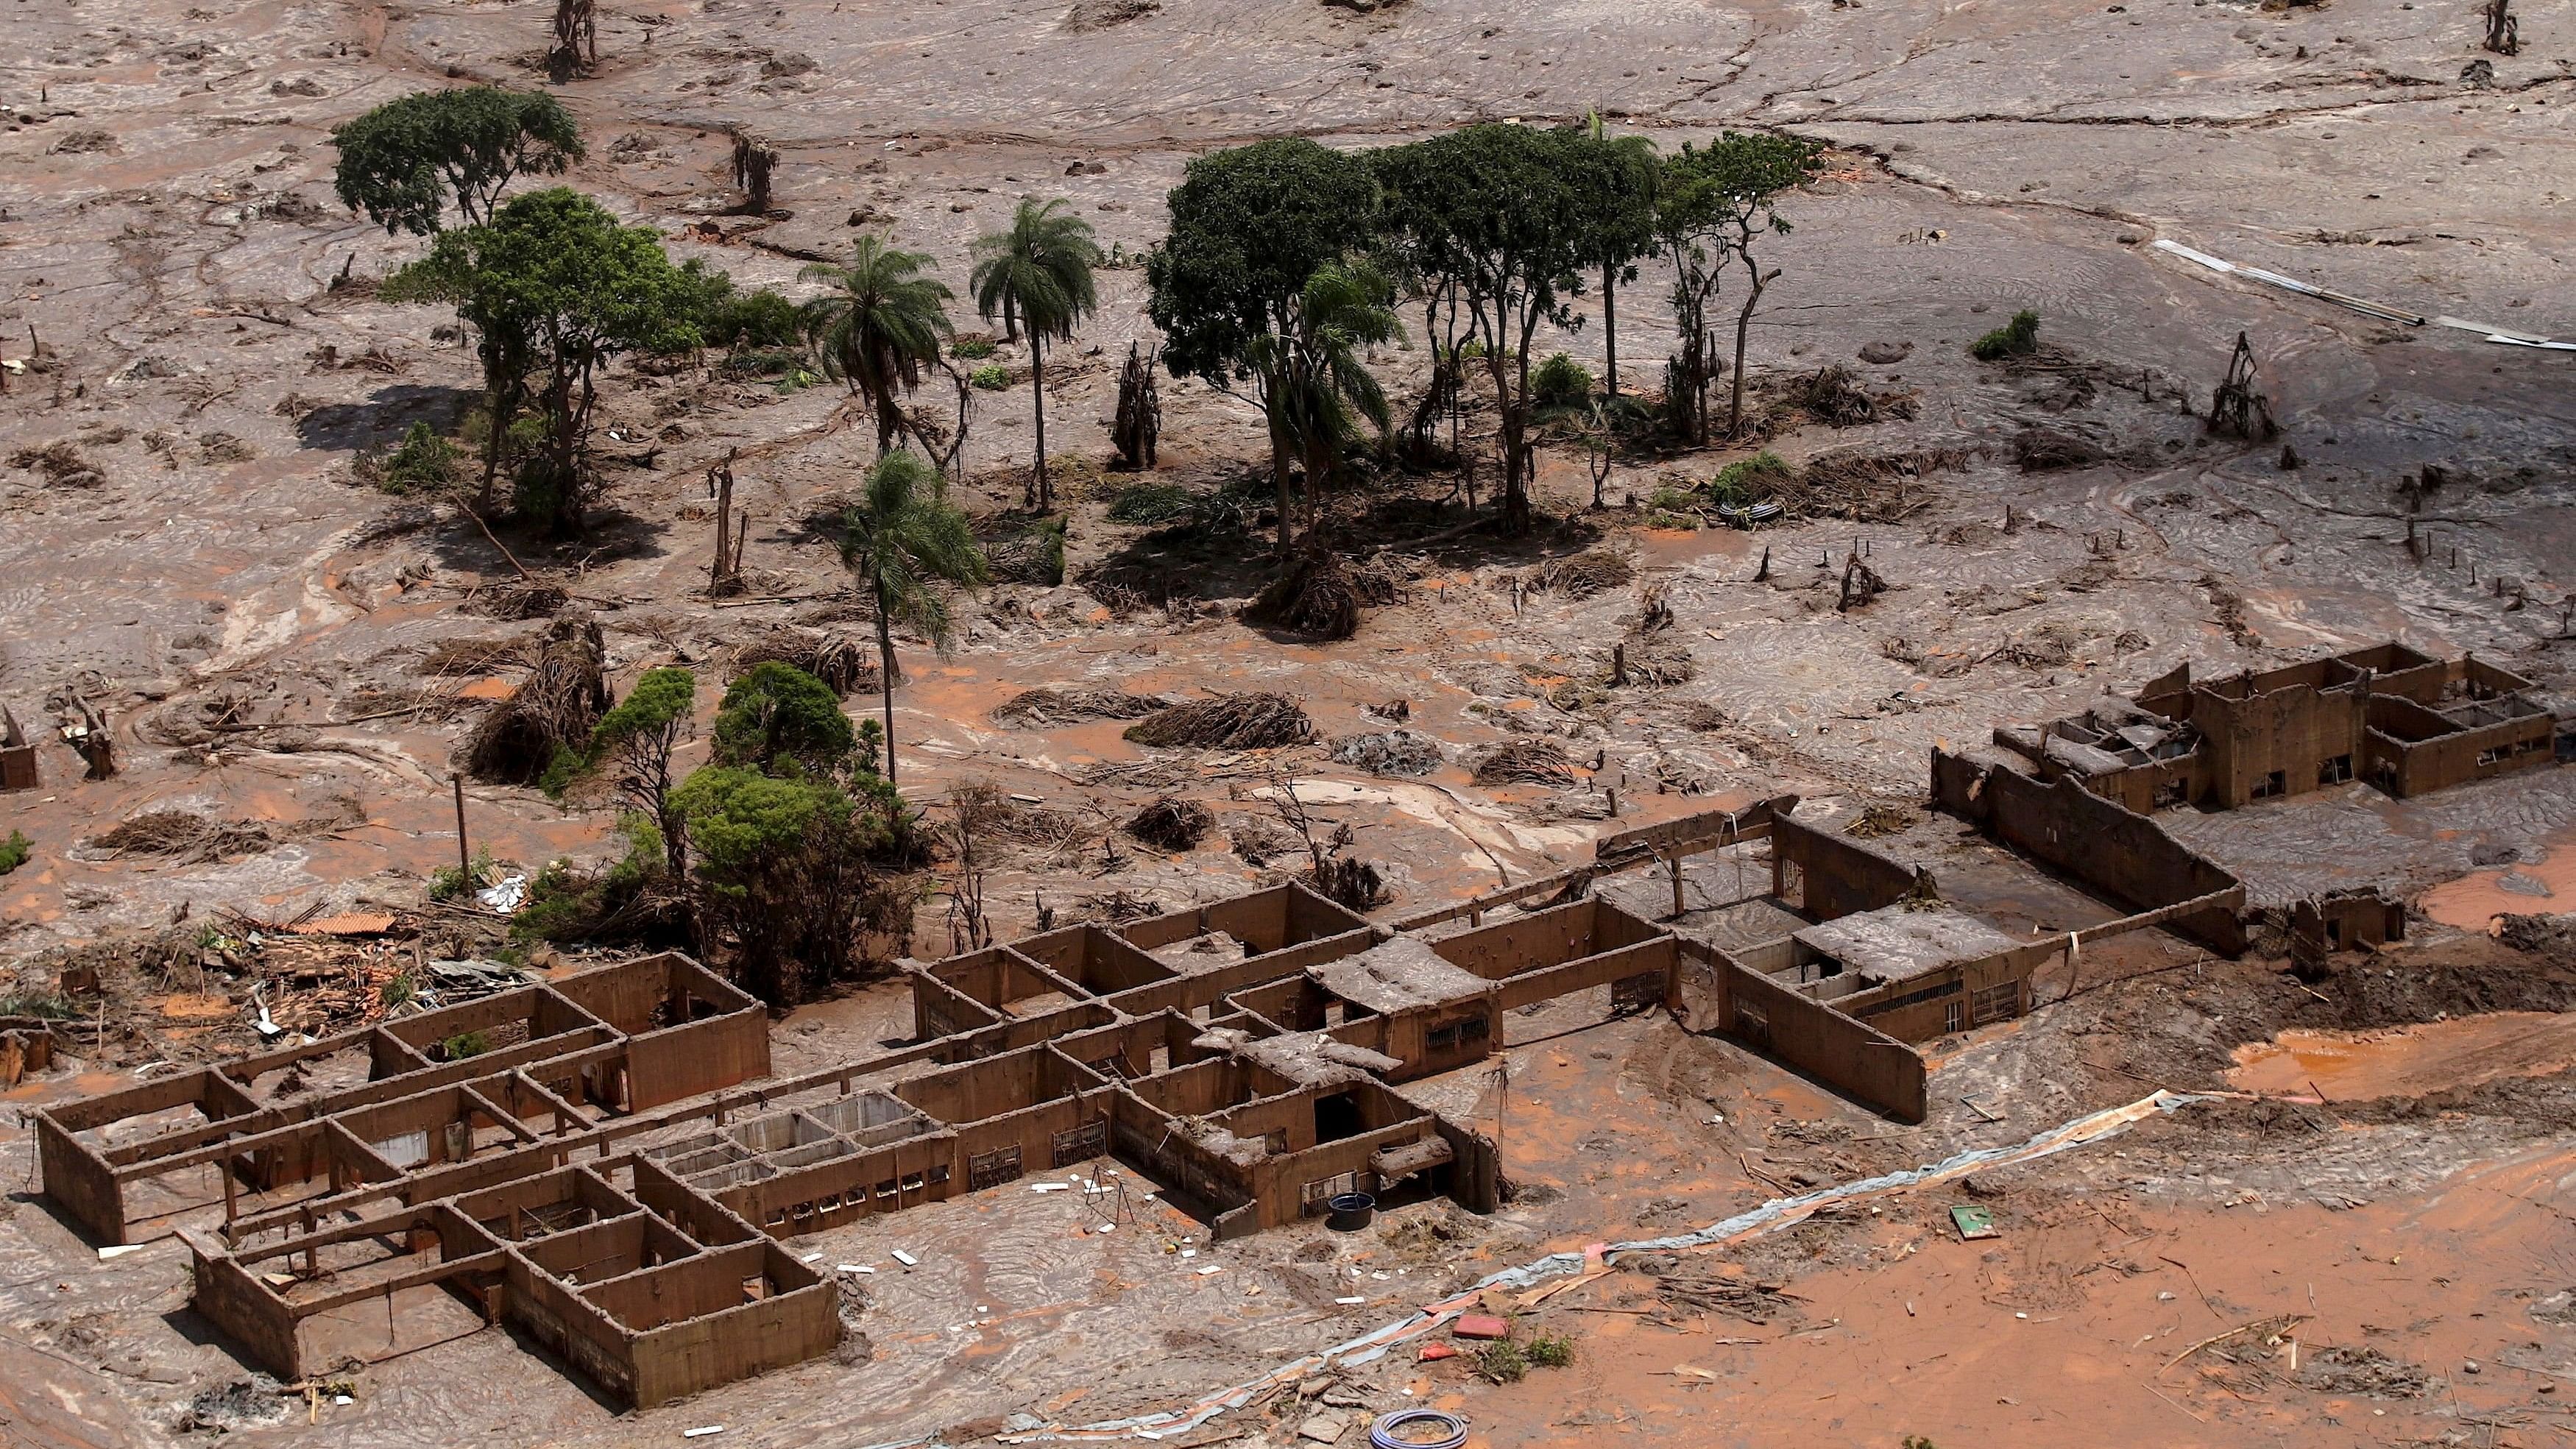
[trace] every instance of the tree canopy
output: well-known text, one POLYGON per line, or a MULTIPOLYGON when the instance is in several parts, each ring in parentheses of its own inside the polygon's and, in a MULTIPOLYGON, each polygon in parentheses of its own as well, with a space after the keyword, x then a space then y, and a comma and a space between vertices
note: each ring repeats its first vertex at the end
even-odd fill
POLYGON ((945 306, 954 294, 942 281, 921 274, 932 260, 928 254, 901 250, 873 234, 859 237, 849 266, 814 262, 800 271, 800 279, 825 282, 832 290, 804 304, 803 323, 827 374, 844 380, 873 406, 877 416, 879 453, 890 450, 903 424, 898 395, 918 387, 923 367, 936 364, 943 340, 954 334, 945 306))
POLYGON ((712 755, 718 763, 773 773, 831 774, 840 769, 859 746, 857 737, 835 694, 815 676, 782 661, 770 660, 756 665, 731 685, 718 708, 712 734, 712 755))
POLYGON ((1378 151, 1371 157, 1384 192, 1385 215, 1413 271, 1453 282, 1497 396, 1505 476, 1501 520, 1506 533, 1524 532, 1530 524, 1529 345, 1542 322, 1570 330, 1580 322, 1569 301, 1583 290, 1581 271, 1597 257, 1597 242, 1585 208, 1595 188, 1585 175, 1592 161, 1580 131, 1542 131, 1511 123, 1487 123, 1378 151))
POLYGON ((873 602, 878 636, 886 750, 885 776, 890 786, 895 780, 894 737, 891 695, 898 673, 891 629, 898 623, 912 629, 944 654, 951 640, 951 616, 939 583, 973 587, 986 581, 989 569, 965 515, 947 497, 941 475, 908 449, 884 455, 867 475, 860 499, 845 514, 844 562, 873 602))
POLYGON ((585 152, 571 115, 550 95, 479 86, 417 93, 386 103, 337 128, 331 136, 340 153, 334 186, 342 202, 392 233, 406 231, 420 236, 438 232, 451 197, 470 225, 489 221, 502 193, 517 175, 559 175, 585 152))
MULTIPOLYGON (((1728 131, 1704 147, 1685 146, 1664 162, 1657 198, 1657 229, 1677 270, 1675 301, 1683 332, 1684 358, 1677 359, 1676 382, 1696 394, 1714 374, 1713 350, 1706 333, 1705 312, 1730 264, 1741 264, 1748 286, 1737 320, 1730 432, 1740 425, 1745 384, 1743 365, 1750 320, 1771 277, 1760 268, 1753 248, 1762 234, 1788 234, 1791 224, 1775 210, 1777 196, 1810 180, 1819 168, 1822 145, 1802 138, 1728 131)), ((1707 422, 1702 414, 1687 431, 1704 440, 1707 422)))
MULTIPOLYGON (((543 456, 521 472, 521 507, 548 515, 559 533, 579 531, 588 485, 587 439, 599 365, 628 350, 675 351, 698 345, 697 320, 706 289, 702 275, 673 266, 652 229, 622 225, 597 202, 569 189, 555 188, 517 196, 501 206, 487 224, 438 234, 429 256, 398 271, 384 289, 390 299, 449 302, 480 332, 488 381, 498 377, 515 397, 519 379, 541 375, 549 441, 543 456)), ((496 410, 493 427, 504 428, 509 420, 496 410)))
POLYGON ((1013 337, 1025 329, 1030 345, 1035 433, 1035 462, 1028 497, 1032 507, 1051 507, 1052 492, 1048 476, 1044 410, 1044 351, 1050 342, 1069 339, 1080 321, 1098 308, 1095 271, 1103 259, 1089 221, 1071 213, 1065 201, 1022 198, 1007 230, 985 235, 975 243, 976 262, 970 281, 979 313, 989 321, 1000 319, 1013 337))

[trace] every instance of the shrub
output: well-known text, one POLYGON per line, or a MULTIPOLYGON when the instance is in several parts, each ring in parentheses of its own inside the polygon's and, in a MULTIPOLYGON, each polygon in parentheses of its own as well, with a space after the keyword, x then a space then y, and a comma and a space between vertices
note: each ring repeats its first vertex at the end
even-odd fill
POLYGON ((1794 476, 1789 466, 1774 453, 1764 450, 1750 458, 1737 460, 1724 466, 1710 483, 1709 492, 1717 502, 1740 506, 1755 501, 1789 481, 1794 476))
POLYGON ((0 994, 0 1016, 36 1017, 54 1020, 78 1020, 87 1015, 78 1003, 68 996, 58 992, 23 991, 0 994))
POLYGON ((857 738, 836 694, 814 676, 781 661, 763 661, 732 684, 719 707, 713 727, 712 752, 718 764, 747 766, 763 773, 780 773, 781 762, 791 762, 808 770, 827 773, 844 764, 857 748, 857 738))
POLYGON ((2040 315, 2034 310, 2024 309, 2016 312, 2006 326, 1988 332, 1970 344, 1969 351, 1976 360, 1993 361, 2012 356, 2024 356, 2037 352, 2040 315))
POLYGON ((682 940, 682 904, 674 887, 662 832, 648 815, 632 811, 621 819, 619 829, 628 842, 624 856, 598 870, 586 872, 559 858, 530 881, 526 899, 511 921, 511 937, 522 942, 682 940))
POLYGON ((1559 352, 1543 361, 1533 374, 1530 386, 1532 400, 1538 407, 1560 407, 1579 406, 1587 400, 1593 388, 1593 378, 1589 371, 1565 353, 1559 352))
POLYGON ((997 364, 989 364, 972 370, 968 380, 973 387, 984 390, 997 391, 1008 388, 1010 381, 1007 369, 997 364))
POLYGON ((1501 1339, 1490 1343, 1475 1354, 1477 1372, 1483 1377, 1497 1384, 1516 1382, 1525 1377, 1529 1366, 1529 1361, 1520 1345, 1509 1339, 1501 1339))
POLYGON ((1573 1340, 1566 1336, 1534 1335, 1527 1346, 1526 1357, 1531 1365, 1550 1368, 1562 1368, 1570 1365, 1574 1357, 1573 1340))
POLYGON ((464 452, 435 431, 426 421, 414 421, 399 445, 374 466, 375 481, 384 492, 399 495, 442 491, 456 484, 463 472, 464 452))
POLYGON ((468 896, 494 867, 494 860, 487 848, 475 853, 470 865, 444 866, 433 871, 428 881, 427 894, 430 900, 444 902, 461 900, 468 896))
POLYGON ((850 791, 828 780, 774 778, 733 766, 713 765, 694 772, 672 797, 687 825, 706 926, 734 941, 734 968, 746 987, 772 1004, 793 1003, 811 983, 827 980, 855 962, 862 933, 872 930, 893 934, 909 932, 913 895, 884 868, 901 863, 911 825, 893 791, 873 776, 862 776, 850 791))
POLYGON ((788 349, 801 343, 801 316, 795 303, 774 289, 762 288, 747 292, 731 292, 716 302, 700 325, 708 343, 735 348, 788 349))
POLYGON ((439 1045, 442 1059, 450 1062, 463 1060, 484 1054, 491 1049, 488 1037, 481 1031, 467 1031, 444 1039, 439 1045))
POLYGON ((32 843, 22 832, 13 829, 5 841, 0 841, 0 875, 8 874, 25 864, 31 855, 32 843))
POLYGON ((965 338, 957 341, 951 347, 952 354, 959 359, 979 361, 994 356, 997 350, 996 343, 984 338, 965 338))

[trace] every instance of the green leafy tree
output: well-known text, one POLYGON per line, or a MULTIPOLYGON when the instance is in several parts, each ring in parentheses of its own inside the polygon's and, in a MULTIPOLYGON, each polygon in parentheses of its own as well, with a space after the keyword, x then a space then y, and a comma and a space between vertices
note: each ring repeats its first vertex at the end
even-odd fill
POLYGON ((1755 246, 1764 235, 1787 235, 1792 226, 1775 208, 1778 195, 1810 180, 1820 167, 1821 144, 1795 137, 1727 132, 1701 149, 1686 145, 1664 164, 1658 204, 1658 231, 1677 268, 1675 304, 1682 351, 1674 366, 1673 381, 1689 392, 1698 412, 1686 432, 1696 441, 1707 440, 1704 393, 1716 370, 1712 330, 1707 315, 1726 271, 1741 266, 1747 290, 1736 320, 1728 434, 1741 428, 1746 381, 1744 365, 1750 322, 1768 284, 1779 276, 1779 268, 1762 269, 1755 246))
POLYGON ((676 782, 672 768, 674 753, 692 729, 696 678, 688 669, 671 667, 650 670, 640 677, 632 691, 595 724, 588 749, 593 760, 613 762, 618 772, 617 789, 631 807, 650 820, 658 835, 671 873, 676 879, 685 869, 685 825, 669 799, 676 782))
POLYGON ((469 225, 488 222, 505 188, 519 175, 558 175, 585 155, 578 129, 569 113, 550 95, 478 86, 412 94, 378 107, 335 129, 331 137, 339 152, 334 187, 343 203, 393 233, 406 230, 420 236, 438 232, 451 197, 469 225))
POLYGON ((1279 552, 1285 558, 1294 543, 1289 465, 1299 450, 1289 398, 1277 389, 1278 371, 1254 365, 1257 356, 1280 357, 1295 350, 1287 340, 1312 331, 1301 314, 1317 273, 1369 244, 1375 224, 1378 184, 1365 157, 1299 138, 1277 138, 1202 156, 1188 163, 1182 183, 1169 194, 1170 232, 1148 257, 1149 317, 1165 335, 1164 361, 1175 376, 1192 376, 1228 392, 1250 391, 1267 424, 1278 506, 1279 552))
POLYGON ((1012 338, 1026 331, 1031 354, 1036 458, 1028 493, 1029 507, 1051 508, 1053 495, 1048 473, 1044 415, 1044 351, 1050 342, 1070 339, 1080 321, 1098 306, 1094 272, 1103 259, 1089 222, 1071 213, 1065 201, 1022 198, 1008 230, 983 236, 975 245, 976 263, 970 280, 979 312, 988 322, 999 318, 1012 338))
POLYGON ((885 738, 885 779, 890 787, 896 783, 892 695, 898 672, 892 630, 898 622, 911 628, 944 654, 951 640, 951 617, 941 583, 972 588, 988 579, 988 567, 964 514, 947 498, 943 478, 909 449, 882 456, 866 476, 860 500, 845 514, 844 562, 873 601, 880 655, 880 676, 885 738))
POLYGON ((486 225, 440 233, 428 257, 397 272, 386 288, 395 299, 450 302, 481 333, 492 424, 485 493, 504 430, 533 384, 544 415, 547 436, 539 457, 521 468, 521 507, 545 515, 560 535, 579 532, 591 481, 587 447, 599 368, 628 350, 675 351, 698 345, 697 316, 705 291, 702 278, 673 265, 652 229, 623 226, 596 201, 567 189, 556 188, 519 196, 500 206, 486 225))
POLYGON ((860 742, 836 695, 813 675, 781 661, 763 661, 732 683, 719 706, 712 731, 712 754, 717 763, 773 774, 833 775, 847 768, 860 742))
POLYGON ((954 295, 943 282, 919 274, 932 262, 928 254, 899 250, 877 236, 858 238, 853 262, 845 267, 820 262, 804 267, 800 278, 827 283, 832 290, 804 304, 803 323, 807 337, 814 342, 826 373, 842 379, 875 408, 880 456, 891 450, 905 423, 898 399, 918 387, 924 368, 938 364, 943 339, 954 336, 945 305, 954 295))
POLYGON ((1366 421, 1383 435, 1390 425, 1388 403, 1379 382, 1364 365, 1364 349, 1400 336, 1391 284, 1371 266, 1326 262, 1306 281, 1285 332, 1254 335, 1244 349, 1244 362, 1258 377, 1284 432, 1299 451, 1305 474, 1306 528, 1311 546, 1320 498, 1366 421))
POLYGON ((1452 286, 1465 315, 1469 351, 1479 350, 1496 399, 1504 473, 1500 523, 1506 534, 1524 534, 1531 524, 1530 360, 1531 340, 1542 322, 1570 330, 1580 324, 1570 302, 1583 289, 1582 271, 1597 259, 1587 215, 1587 149, 1580 131, 1541 131, 1515 124, 1492 122, 1374 153, 1389 220, 1417 274, 1452 286))
POLYGON ((1660 170, 1653 142, 1644 136, 1612 137, 1596 111, 1574 140, 1579 160, 1571 171, 1584 196, 1581 209, 1587 259, 1600 273, 1606 362, 1603 389, 1614 400, 1619 394, 1616 301, 1618 284, 1636 279, 1636 261, 1657 251, 1657 194, 1660 170))
POLYGON ((863 773, 848 787, 833 779, 775 777, 740 766, 712 765, 692 773, 673 796, 688 831, 702 922, 711 934, 732 941, 734 972, 747 988, 773 1004, 792 1004, 813 983, 828 979, 855 963, 864 929, 909 929, 909 898, 881 880, 883 865, 901 855, 906 826, 900 802, 888 784, 863 773))

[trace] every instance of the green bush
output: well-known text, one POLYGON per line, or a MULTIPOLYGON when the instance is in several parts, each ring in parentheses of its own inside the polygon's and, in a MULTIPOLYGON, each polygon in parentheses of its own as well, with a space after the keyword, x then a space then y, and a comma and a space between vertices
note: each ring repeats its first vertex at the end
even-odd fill
POLYGON ((1107 511, 1108 520, 1116 523, 1149 525, 1169 522, 1187 515, 1192 509, 1194 497, 1188 490, 1176 484, 1155 482, 1133 484, 1121 490, 1112 501, 1107 511))
POLYGON ((1970 344, 1969 351, 1976 360, 1993 361, 2010 356, 2023 356, 2035 353, 2038 347, 2039 314, 2034 310, 2024 309, 2015 313, 2006 326, 1988 332, 1970 344))
POLYGON ((0 1016, 36 1017, 54 1020, 78 1020, 86 1014, 75 1000, 58 992, 28 991, 0 994, 0 1016))
POLYGON ((478 888, 480 880, 493 870, 495 862, 487 848, 476 852, 470 865, 440 867, 432 872, 427 887, 428 900, 442 902, 463 900, 478 888))
POLYGON ((399 495, 442 491, 455 485, 463 472, 464 452, 440 435, 425 421, 414 421, 399 445, 375 466, 376 480, 383 492, 399 495))
POLYGON ((956 341, 951 348, 952 355, 963 360, 983 360, 995 355, 998 346, 990 340, 983 338, 966 338, 956 341))
POLYGON ((737 348, 790 349, 802 341, 801 318, 797 305, 775 289, 762 288, 747 292, 731 293, 719 301, 700 325, 709 344, 737 348))
POLYGON ((31 855, 32 843, 22 832, 13 829, 5 841, 0 841, 0 875, 8 874, 25 864, 31 855))
POLYGON ((1530 1364, 1537 1367, 1560 1368, 1569 1366, 1573 1362, 1574 1351, 1572 1338, 1565 1336, 1534 1335, 1527 1346, 1526 1356, 1530 1364))
POLYGON ((1003 390, 1009 386, 1010 380, 1007 369, 997 363, 975 368, 969 375, 969 382, 975 388, 991 391, 1003 390))
POLYGON ((1581 406, 1589 397, 1595 383, 1589 371, 1565 353, 1559 352, 1547 358, 1534 372, 1530 386, 1533 402, 1541 407, 1560 407, 1581 406))
POLYGON ((1791 479, 1794 471, 1774 453, 1764 450, 1750 458, 1737 460, 1724 466, 1707 487, 1715 502, 1736 506, 1743 506, 1759 500, 1791 479))
POLYGON ((778 774, 783 761, 809 770, 828 773, 847 762, 857 747, 857 738, 837 696, 813 675, 774 659, 759 664, 732 684, 719 707, 713 726, 712 753, 717 764, 749 767, 766 774, 778 774))
POLYGON ((1475 1353, 1476 1371, 1483 1377, 1497 1384, 1516 1382, 1526 1377, 1530 1361, 1519 1344, 1509 1339, 1501 1339, 1490 1343, 1475 1353))
POLYGON ((624 856, 597 871, 584 872, 562 858, 554 861, 530 881, 526 899, 511 921, 511 936, 520 942, 549 941, 560 943, 588 940, 644 941, 678 933, 678 900, 672 889, 662 834, 649 816, 629 812, 618 825, 628 844, 624 856))
POLYGON ((450 1062, 463 1060, 487 1053, 491 1048, 488 1037, 481 1031, 467 1031, 444 1039, 440 1044, 441 1059, 450 1062))

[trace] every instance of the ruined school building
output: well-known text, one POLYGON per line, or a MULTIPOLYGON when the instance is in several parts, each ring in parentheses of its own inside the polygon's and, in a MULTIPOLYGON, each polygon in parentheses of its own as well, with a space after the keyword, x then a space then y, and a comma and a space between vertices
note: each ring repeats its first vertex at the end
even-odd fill
MULTIPOLYGON (((1602 837, 1590 865, 1383 925, 1291 884, 1116 926, 1085 923, 906 969, 917 1027, 913 1043, 796 1078, 772 1080, 767 1015, 759 1002, 677 953, 632 960, 34 1112, 45 1193, 101 1245, 179 1234, 194 1257, 194 1304, 250 1358, 289 1379, 442 1341, 395 1313, 396 1293, 440 1289, 449 1337, 506 1320, 547 1345, 615 1401, 645 1407, 831 1351, 843 1332, 838 1286, 779 1242, 1111 1156, 1135 1167, 1222 1240, 1307 1220, 1344 1192, 1497 1207, 1504 1164, 1492 1139, 1408 1096, 1408 1083, 1477 1066, 1501 1050, 1515 1010, 1581 993, 1609 1017, 1656 1009, 1793 1067, 1903 1122, 1925 1116, 1925 1062, 1908 1044, 2022 1014, 2036 968, 2077 948, 2074 933, 2021 940, 1943 900, 1932 873, 1798 817, 1787 796, 1602 837)), ((2305 787, 2346 766, 2407 792, 2551 757, 2520 680, 2472 660, 2446 664, 2388 647, 2196 687, 2185 672, 2045 731, 1999 731, 2009 751, 1932 757, 1933 803, 2125 913, 2082 931, 2086 942, 2153 926, 2234 955, 2245 948, 2244 885, 2140 812, 2169 797, 2224 804, 2305 787)))

